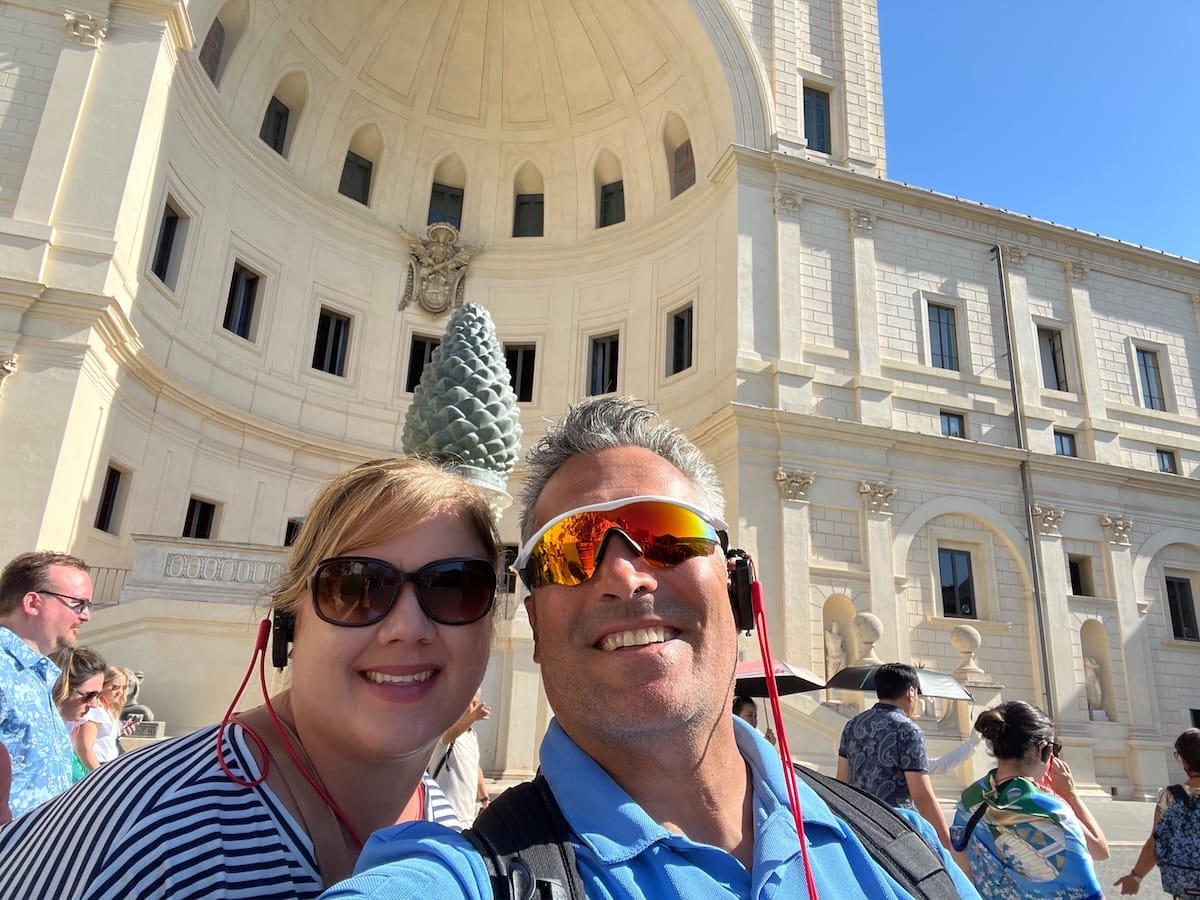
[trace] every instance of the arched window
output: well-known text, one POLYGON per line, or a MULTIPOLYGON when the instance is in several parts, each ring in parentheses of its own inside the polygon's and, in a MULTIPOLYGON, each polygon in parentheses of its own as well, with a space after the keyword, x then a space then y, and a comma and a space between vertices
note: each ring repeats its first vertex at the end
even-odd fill
POLYGON ((246 28, 249 13, 248 0, 230 0, 220 10, 210 26, 199 52, 198 61, 214 85, 219 85, 220 79, 224 72, 232 52, 246 28))
POLYGON ((531 162, 525 162, 518 171, 514 180, 514 210, 512 235, 516 237, 539 236, 544 235, 544 182, 540 172, 531 162))
POLYGON ((383 141, 379 130, 374 124, 366 124, 357 129, 350 143, 344 162, 338 190, 342 194, 364 205, 369 205, 370 195, 374 171, 382 155, 383 141))
POLYGON ((664 123, 663 140, 668 172, 670 177, 671 197, 675 197, 695 184, 695 164, 691 141, 686 127, 679 117, 671 112, 664 123))
POLYGON ((466 176, 465 164, 457 154, 451 153, 442 159, 435 168, 431 190, 427 221, 430 225, 440 221, 448 223, 461 230, 466 176))
POLYGON ((623 180, 620 162, 614 154, 607 150, 602 150, 596 161, 594 172, 594 178, 597 202, 597 227, 602 228, 625 221, 625 205, 623 180))
POLYGON ((277 153, 286 157, 290 148, 291 138, 294 133, 307 97, 307 87, 304 75, 300 72, 293 72, 281 80, 268 103, 260 130, 260 138, 277 153))

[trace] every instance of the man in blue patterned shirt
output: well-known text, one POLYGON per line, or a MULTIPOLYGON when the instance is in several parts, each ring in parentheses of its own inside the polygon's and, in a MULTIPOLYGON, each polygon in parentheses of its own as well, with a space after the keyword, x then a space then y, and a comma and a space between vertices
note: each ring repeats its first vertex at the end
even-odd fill
POLYGON ((875 689, 879 702, 850 720, 843 729, 839 749, 837 778, 871 794, 894 807, 916 809, 934 828, 942 844, 949 849, 950 843, 947 823, 934 795, 929 775, 924 734, 911 718, 919 701, 919 683, 917 670, 913 666, 900 663, 888 663, 879 666, 875 675, 875 689))
POLYGON ((14 818, 64 791, 70 784, 72 751, 65 726, 50 692, 61 671, 46 656, 57 648, 76 646, 80 626, 90 619, 92 587, 88 566, 80 559, 63 553, 39 551, 18 555, 0 573, 0 741, 10 754, 12 763, 11 810, 14 818))

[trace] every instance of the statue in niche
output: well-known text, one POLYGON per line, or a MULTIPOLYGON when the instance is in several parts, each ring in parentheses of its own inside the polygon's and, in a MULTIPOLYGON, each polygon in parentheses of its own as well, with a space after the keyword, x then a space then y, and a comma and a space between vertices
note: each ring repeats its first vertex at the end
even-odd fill
POLYGON ((1093 714, 1103 711, 1103 689, 1100 676, 1099 665, 1095 658, 1089 656, 1084 659, 1085 685, 1085 693, 1089 709, 1093 714))
POLYGON ((443 222, 430 225, 427 230, 427 237, 423 238, 401 229, 410 246, 406 286, 399 308, 404 309, 415 301, 430 313, 440 313, 451 307, 461 306, 464 298, 465 278, 469 261, 482 248, 477 245, 458 245, 459 233, 453 225, 443 222))
POLYGON ((834 619, 824 633, 825 653, 825 670, 827 680, 847 665, 846 653, 844 640, 840 632, 840 623, 834 619))

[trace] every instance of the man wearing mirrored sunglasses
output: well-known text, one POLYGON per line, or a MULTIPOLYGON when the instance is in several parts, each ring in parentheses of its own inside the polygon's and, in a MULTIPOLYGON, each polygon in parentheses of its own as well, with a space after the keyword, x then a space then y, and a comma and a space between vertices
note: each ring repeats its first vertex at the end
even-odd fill
MULTIPOLYGON (((729 592, 723 500, 715 469, 679 430, 630 397, 587 400, 569 411, 528 454, 523 495, 522 546, 515 564, 531 591, 526 607, 546 693, 555 714, 540 749, 541 772, 565 818, 581 882, 588 898, 733 897, 803 897, 808 895, 805 865, 778 754, 752 727, 730 714, 737 654, 737 630, 729 592)), ((330 898, 494 897, 483 859, 465 838, 424 828, 400 827, 379 832, 368 842, 353 878, 326 894, 330 898)), ((814 885, 821 896, 908 897, 804 783, 799 786, 814 885)), ((943 851, 962 896, 978 896, 943 851)), ((932 845, 937 838, 926 824, 916 827, 932 845)))
POLYGON ((52 698, 52 688, 61 671, 47 656, 57 649, 75 647, 82 624, 90 619, 92 587, 88 566, 82 560, 64 553, 40 551, 17 555, 0 574, 0 740, 11 755, 12 777, 10 804, 14 818, 70 787, 72 750, 65 726, 52 698))

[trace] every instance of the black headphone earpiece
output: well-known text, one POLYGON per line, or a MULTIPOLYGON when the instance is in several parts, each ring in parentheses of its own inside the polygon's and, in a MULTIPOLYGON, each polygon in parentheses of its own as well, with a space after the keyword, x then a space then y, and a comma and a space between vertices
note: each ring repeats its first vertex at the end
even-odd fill
POLYGON ((743 551, 736 549, 726 550, 728 573, 728 590, 735 624, 738 631, 748 633, 753 630, 754 624, 753 607, 751 597, 752 569, 749 558, 743 551))
POLYGON ((289 660, 289 648, 294 639, 294 613, 276 608, 272 614, 271 645, 271 657, 273 667, 279 670, 286 668, 289 660))

